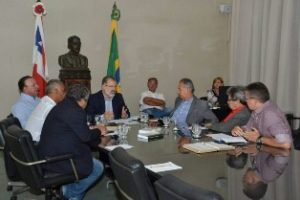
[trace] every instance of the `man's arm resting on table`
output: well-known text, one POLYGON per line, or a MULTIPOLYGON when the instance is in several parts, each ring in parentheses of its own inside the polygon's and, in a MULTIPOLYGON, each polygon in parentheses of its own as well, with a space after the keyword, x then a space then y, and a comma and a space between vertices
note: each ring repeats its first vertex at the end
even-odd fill
POLYGON ((143 100, 144 103, 148 105, 154 106, 158 106, 165 107, 165 101, 163 100, 150 97, 145 97, 143 100))
POLYGON ((261 137, 262 144, 269 145, 267 146, 277 147, 285 149, 289 149, 291 148, 291 144, 287 142, 281 143, 277 142, 275 138, 269 137, 261 137))

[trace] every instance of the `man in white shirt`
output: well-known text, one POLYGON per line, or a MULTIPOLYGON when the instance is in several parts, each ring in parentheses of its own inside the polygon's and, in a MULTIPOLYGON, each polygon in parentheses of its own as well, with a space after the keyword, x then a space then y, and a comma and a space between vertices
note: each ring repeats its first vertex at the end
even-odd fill
POLYGON ((147 85, 149 90, 144 92, 141 94, 140 105, 140 111, 147 113, 152 116, 156 118, 164 117, 165 116, 169 116, 173 109, 165 107, 166 105, 164 95, 161 93, 156 92, 156 90, 158 86, 158 82, 157 78, 153 77, 152 77, 148 79, 147 85))
POLYGON ((61 81, 55 79, 51 80, 47 83, 46 92, 46 96, 44 96, 41 100, 41 101, 35 108, 32 112, 26 124, 25 129, 29 131, 32 135, 33 141, 38 142, 39 142, 42 129, 45 120, 47 116, 50 111, 56 104, 64 99, 65 95, 65 89, 64 85, 61 81))

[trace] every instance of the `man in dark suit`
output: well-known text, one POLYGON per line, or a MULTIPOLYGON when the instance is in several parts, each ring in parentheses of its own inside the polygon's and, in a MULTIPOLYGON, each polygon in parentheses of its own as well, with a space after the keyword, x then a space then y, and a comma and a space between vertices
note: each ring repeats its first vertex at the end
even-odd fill
POLYGON ((218 122, 217 118, 212 112, 209 108, 207 102, 199 99, 194 95, 194 86, 191 80, 187 78, 184 78, 179 81, 178 88, 178 96, 175 102, 175 110, 172 116, 172 118, 175 122, 180 131, 185 135, 190 135, 190 131, 189 131, 188 127, 195 123, 199 124, 203 122, 218 122))
POLYGON ((102 84, 101 89, 100 91, 90 96, 87 108, 86 107, 87 114, 92 116, 93 117, 96 115, 101 115, 107 120, 118 119, 122 118, 122 119, 130 117, 130 113, 126 105, 125 104, 123 97, 121 93, 116 93, 116 82, 114 78, 110 76, 105 76, 102 80, 102 84))
MULTIPOLYGON (((95 141, 99 141, 101 135, 106 134, 107 130, 103 125, 99 125, 91 129, 87 126, 86 115, 84 108, 86 107, 89 95, 89 91, 86 87, 79 84, 75 84, 69 88, 66 98, 60 103, 55 106, 49 113, 43 126, 38 149, 41 158, 63 154, 72 153, 76 169, 80 179, 78 182, 65 185, 62 188, 64 196, 69 199, 82 199, 86 191, 100 176, 103 172, 103 166, 101 162, 92 158, 91 151, 87 143, 95 141)), ((70 174, 74 173, 69 161, 61 161, 61 162, 45 165, 44 170, 48 172, 57 173, 55 172, 70 174)))

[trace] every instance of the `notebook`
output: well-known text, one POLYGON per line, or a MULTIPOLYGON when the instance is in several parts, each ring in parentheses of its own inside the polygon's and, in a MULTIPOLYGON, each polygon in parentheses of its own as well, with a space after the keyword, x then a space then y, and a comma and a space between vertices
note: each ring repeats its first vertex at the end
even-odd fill
POLYGON ((206 135, 210 137, 214 140, 218 142, 222 142, 232 144, 237 144, 235 143, 243 144, 247 144, 247 141, 242 137, 231 136, 223 133, 218 133, 220 134, 208 134, 206 135))
POLYGON ((194 152, 197 153, 203 153, 219 151, 231 150, 235 149, 235 147, 231 145, 215 143, 216 142, 197 142, 199 143, 184 144, 183 146, 184 148, 194 152))

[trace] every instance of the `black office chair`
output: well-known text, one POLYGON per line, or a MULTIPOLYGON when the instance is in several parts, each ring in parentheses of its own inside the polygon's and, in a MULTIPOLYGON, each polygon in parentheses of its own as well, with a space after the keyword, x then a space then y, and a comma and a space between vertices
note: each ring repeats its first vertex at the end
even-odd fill
POLYGON ((123 148, 119 147, 109 153, 109 159, 110 163, 115 179, 115 184, 118 189, 122 195, 128 199, 143 200, 156 200, 157 198, 153 186, 150 181, 143 163, 139 160, 131 156, 123 148))
MULTIPOLYGON (((32 140, 31 134, 27 131, 22 129, 15 125, 13 125, 8 128, 6 133, 4 133, 4 137, 6 142, 6 146, 9 146, 10 150, 10 154, 13 160, 15 161, 17 169, 22 179, 31 189, 36 190, 45 191, 45 200, 51 200, 53 197, 57 199, 64 199, 59 193, 55 193, 58 188, 62 185, 74 182, 79 180, 77 172, 74 163, 72 159, 72 154, 59 155, 52 157, 48 157, 44 159, 38 159, 38 155, 36 149, 32 140), (73 173, 68 174, 52 173, 44 173, 41 166, 44 164, 57 162, 64 160, 70 160, 70 163, 73 169, 73 173)), ((11 199, 17 199, 17 196, 12 196, 11 199)))
POLYGON ((171 175, 165 175, 154 183, 156 191, 160 200, 165 200, 169 199, 176 200, 222 200, 223 198, 218 194, 217 193, 206 190, 196 187, 184 182, 181 180, 171 175))
POLYGON ((28 190, 29 189, 26 184, 22 181, 20 176, 17 170, 16 166, 14 162, 9 154, 9 147, 5 144, 4 133, 8 132, 7 131, 7 128, 12 125, 16 125, 20 127, 20 123, 19 123, 18 119, 12 116, 9 116, 9 117, 1 121, 0 122, 0 136, 4 149, 3 149, 5 169, 8 180, 7 187, 7 191, 12 191, 12 196, 16 196, 28 190))
POLYGON ((300 117, 297 117, 295 116, 291 113, 287 113, 286 116, 286 118, 291 128, 292 135, 294 138, 298 136, 300 136, 300 117))

